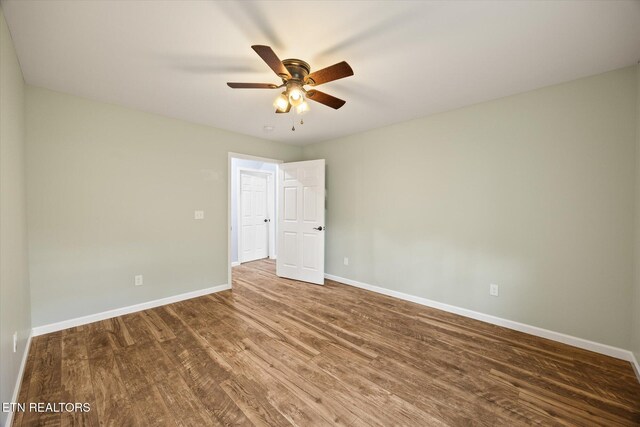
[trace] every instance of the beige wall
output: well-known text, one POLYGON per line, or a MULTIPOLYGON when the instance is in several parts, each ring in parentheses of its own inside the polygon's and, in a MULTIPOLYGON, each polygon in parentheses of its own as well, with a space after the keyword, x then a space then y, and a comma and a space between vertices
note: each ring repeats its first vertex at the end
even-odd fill
POLYGON ((634 353, 636 359, 640 364, 640 64, 636 68, 637 83, 636 122, 636 212, 635 235, 636 240, 635 251, 635 278, 634 285, 632 325, 632 339, 631 348, 634 353))
POLYGON ((28 86, 27 95, 28 215, 32 288, 33 324, 37 326, 227 283, 227 155, 230 151, 286 160, 295 160, 301 156, 301 149, 220 130, 28 86), (134 287, 134 277, 137 273, 144 275, 144 286, 134 287), (205 211, 205 219, 197 222, 193 218, 195 209, 205 211))
MULTIPOLYGON (((27 248, 25 192, 25 176, 24 85, 23 78, 4 16, 0 7, 0 379, 0 402, 10 402, 31 326, 27 248), (13 333, 18 332, 18 352, 13 352, 13 333)), ((8 414, 0 412, 0 424, 4 424, 8 414)))
POLYGON ((631 333, 631 296, 634 271, 633 249, 636 123, 636 68, 628 68, 306 147, 303 152, 306 159, 323 158, 327 159, 327 273, 623 348, 629 348, 631 333), (500 297, 489 296, 489 283, 500 284, 500 297), (349 257, 350 266, 343 266, 343 257, 349 257))

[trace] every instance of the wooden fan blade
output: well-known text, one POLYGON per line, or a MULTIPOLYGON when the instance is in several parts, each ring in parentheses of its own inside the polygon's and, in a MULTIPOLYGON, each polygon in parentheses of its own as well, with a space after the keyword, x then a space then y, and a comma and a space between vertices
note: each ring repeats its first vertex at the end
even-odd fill
POLYGON ((291 78, 290 74, 284 65, 271 48, 272 47, 261 45, 253 45, 252 48, 269 66, 278 76, 282 77, 291 78))
POLYGON ((353 75, 354 73, 352 69, 347 62, 343 61, 333 65, 317 71, 310 74, 307 79, 307 84, 315 86, 332 81, 347 77, 353 75))
POLYGON ((230 87, 235 89, 240 88, 266 89, 273 89, 278 88, 278 85, 273 84, 261 83, 241 83, 229 82, 226 84, 230 87))
POLYGON ((332 108, 337 109, 341 108, 346 102, 346 101, 340 99, 322 92, 315 90, 311 90, 307 92, 307 97, 308 99, 328 106, 332 108))
POLYGON ((277 108, 275 112, 280 114, 281 113, 288 113, 291 109, 291 104, 288 104, 287 109, 283 111, 278 109, 277 108))

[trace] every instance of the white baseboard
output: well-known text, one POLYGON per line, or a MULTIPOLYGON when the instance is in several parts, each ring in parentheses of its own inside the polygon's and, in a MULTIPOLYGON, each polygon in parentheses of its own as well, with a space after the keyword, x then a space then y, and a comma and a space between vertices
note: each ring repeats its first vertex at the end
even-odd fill
POLYGON ((36 327, 33 328, 32 335, 37 336, 69 328, 86 324, 119 316, 181 301, 209 294, 231 289, 231 285, 226 284, 221 285, 190 292, 133 305, 106 311, 94 314, 36 327))
MULTIPOLYGON (((34 336, 32 330, 27 340, 21 363, 19 369, 16 380, 12 397, 11 402, 17 402, 19 392, 23 377, 24 372, 30 349, 32 338, 34 336)), ((12 423, 14 412, 9 411, 5 422, 5 426, 10 427, 12 423)))
POLYGON ((240 265, 242 263, 238 262, 232 262, 231 265, 231 267, 235 267, 240 265))
POLYGON ((631 362, 635 369, 640 382, 640 366, 631 351, 607 345, 522 323, 486 314, 455 306, 407 294, 329 274, 325 274, 325 278, 348 285, 393 297, 466 317, 526 333, 532 335, 548 339, 609 356, 631 362))

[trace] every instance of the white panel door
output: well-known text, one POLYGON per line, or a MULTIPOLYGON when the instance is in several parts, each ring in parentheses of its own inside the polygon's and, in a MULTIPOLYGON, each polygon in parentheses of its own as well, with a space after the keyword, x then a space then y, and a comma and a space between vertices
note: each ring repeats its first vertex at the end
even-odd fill
POLYGON ((324 249, 325 241, 324 237, 325 201, 325 159, 318 160, 280 164, 278 175, 278 240, 278 254, 276 262, 277 276, 319 284, 324 284, 324 249))
POLYGON ((240 262, 245 262, 268 257, 268 221, 269 223, 267 204, 267 175, 254 172, 240 171, 240 222, 239 226, 240 230, 239 234, 240 248, 240 262))

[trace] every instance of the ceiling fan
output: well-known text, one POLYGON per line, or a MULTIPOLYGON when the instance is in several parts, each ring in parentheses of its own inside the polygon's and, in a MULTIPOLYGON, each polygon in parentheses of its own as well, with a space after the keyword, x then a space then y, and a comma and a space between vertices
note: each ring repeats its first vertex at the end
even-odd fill
POLYGON ((266 83, 241 83, 227 82, 228 86, 234 89, 274 89, 285 88, 275 101, 276 113, 288 113, 293 106, 300 115, 309 109, 306 99, 320 103, 335 109, 342 107, 347 102, 343 100, 314 89, 306 90, 304 86, 316 86, 353 75, 353 71, 347 62, 343 61, 312 73, 308 63, 299 59, 286 59, 281 61, 269 46, 261 45, 253 45, 252 48, 282 80, 282 85, 266 83))

